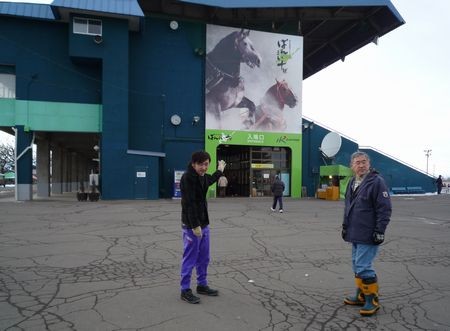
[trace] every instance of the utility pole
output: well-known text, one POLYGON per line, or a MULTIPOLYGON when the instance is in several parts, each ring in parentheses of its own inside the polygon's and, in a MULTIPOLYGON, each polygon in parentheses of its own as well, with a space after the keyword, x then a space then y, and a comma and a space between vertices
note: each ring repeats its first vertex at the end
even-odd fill
POLYGON ((432 149, 425 149, 424 152, 425 152, 426 160, 426 172, 428 175, 428 163, 430 155, 431 155, 432 149))

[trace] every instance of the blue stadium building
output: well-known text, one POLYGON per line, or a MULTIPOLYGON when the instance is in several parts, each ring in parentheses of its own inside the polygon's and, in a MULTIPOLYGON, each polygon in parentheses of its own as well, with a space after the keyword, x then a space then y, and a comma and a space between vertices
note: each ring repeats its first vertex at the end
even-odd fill
MULTIPOLYGON (((268 196, 267 186, 275 175, 280 173, 287 177, 289 189, 286 194, 293 197, 314 196, 324 180, 319 167, 331 165, 347 165, 351 153, 360 147, 356 142, 343 137, 341 147, 332 159, 324 159, 319 149, 324 137, 330 130, 301 116, 301 81, 406 23, 389 0, 328 0, 324 1, 288 0, 206 0, 202 1, 132 0, 55 0, 50 4, 0 3, 0 130, 15 135, 17 149, 16 166, 16 200, 32 200, 32 145, 37 145, 37 195, 43 197, 90 188, 98 173, 98 185, 102 199, 150 199, 169 198, 176 195, 177 174, 184 169, 193 151, 207 148, 213 159, 224 158, 228 164, 228 175, 234 179, 235 196, 268 196), (279 38, 277 62, 285 75, 287 61, 299 56, 294 76, 289 76, 291 86, 296 85, 295 120, 280 119, 280 127, 270 123, 264 128, 257 126, 271 117, 261 107, 257 108, 259 97, 245 107, 250 115, 235 128, 210 127, 205 99, 210 91, 228 78, 233 78, 238 86, 243 83, 238 74, 234 76, 214 65, 215 79, 213 86, 205 76, 208 68, 213 26, 242 32, 240 42, 258 36, 279 38), (292 40, 302 46, 291 52, 284 47, 292 40)), ((431 177, 379 151, 366 150, 391 188, 429 192, 434 190, 431 177)), ((250 67, 256 74, 255 66, 247 59, 241 61, 241 68, 250 67)), ((244 81, 249 84, 258 80, 256 75, 244 81)), ((228 112, 242 117, 242 109, 228 112)), ((215 197, 215 187, 209 194, 215 197)))

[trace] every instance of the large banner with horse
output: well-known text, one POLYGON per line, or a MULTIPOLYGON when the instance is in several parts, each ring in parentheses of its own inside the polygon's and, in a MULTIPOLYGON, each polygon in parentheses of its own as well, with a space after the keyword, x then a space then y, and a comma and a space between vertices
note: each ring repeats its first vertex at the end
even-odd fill
POLYGON ((206 130, 232 130, 266 132, 290 133, 301 134, 301 108, 303 39, 299 36, 286 35, 212 25, 207 25, 206 43, 207 51, 205 67, 205 92, 206 130))

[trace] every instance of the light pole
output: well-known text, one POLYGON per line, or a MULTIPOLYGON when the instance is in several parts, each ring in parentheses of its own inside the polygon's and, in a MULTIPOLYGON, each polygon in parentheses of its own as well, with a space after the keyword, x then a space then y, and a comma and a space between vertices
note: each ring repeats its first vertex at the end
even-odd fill
POLYGON ((430 149, 426 149, 424 150, 427 162, 426 163, 426 172, 428 175, 428 164, 429 158, 431 154, 432 150, 430 149))

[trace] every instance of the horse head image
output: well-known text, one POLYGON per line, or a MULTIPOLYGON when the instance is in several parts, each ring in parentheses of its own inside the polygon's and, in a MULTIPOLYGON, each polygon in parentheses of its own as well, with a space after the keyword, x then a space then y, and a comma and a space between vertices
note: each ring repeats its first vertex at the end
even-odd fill
POLYGON ((298 100, 296 96, 290 88, 288 84, 285 80, 280 81, 276 80, 276 84, 272 86, 269 90, 272 95, 277 102, 279 107, 282 110, 285 104, 291 108, 295 107, 297 104, 298 100))
POLYGON ((280 81, 276 80, 276 83, 269 88, 261 100, 261 102, 256 109, 255 116, 255 123, 252 128, 256 130, 257 129, 273 131, 279 130, 280 131, 284 131, 287 126, 286 120, 284 119, 283 112, 285 105, 293 109, 298 104, 298 99, 285 80, 280 81))
POLYGON ((242 30, 232 32, 220 40, 210 52, 206 56, 205 79, 205 103, 207 112, 214 115, 215 120, 221 125, 221 112, 233 108, 248 108, 248 123, 254 123, 254 113, 256 109, 254 102, 245 96, 245 82, 240 72, 241 63, 244 63, 251 68, 260 67, 262 59, 249 37, 250 30, 242 30))
POLYGON ((236 36, 235 41, 235 48, 239 51, 241 58, 241 62, 247 64, 251 68, 260 67, 261 61, 261 57, 254 47, 252 42, 249 38, 250 30, 245 31, 243 28, 236 36))

